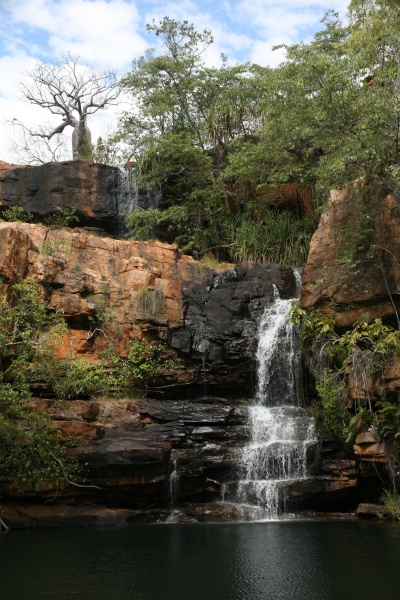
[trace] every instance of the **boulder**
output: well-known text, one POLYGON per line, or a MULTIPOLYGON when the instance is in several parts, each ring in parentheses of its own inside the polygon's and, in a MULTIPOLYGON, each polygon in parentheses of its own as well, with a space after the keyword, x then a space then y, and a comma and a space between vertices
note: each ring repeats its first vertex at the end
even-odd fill
POLYGON ((23 207, 27 211, 39 216, 43 216, 56 213, 66 209, 73 209, 81 224, 101 227, 108 231, 114 231, 118 229, 119 199, 123 197, 122 181, 119 169, 107 165, 97 164, 87 160, 73 160, 75 161, 54 162, 28 168, 19 166, 5 169, 5 165, 0 165, 0 208, 17 205, 23 207))
POLYGON ((2 511, 1 515, 4 522, 10 529, 31 528, 50 528, 71 527, 116 526, 126 525, 133 521, 137 516, 138 511, 126 509, 118 509, 101 506, 90 506, 86 505, 70 506, 63 504, 42 505, 38 504, 19 504, 9 505, 2 505, 2 511))
POLYGON ((388 518, 389 514, 385 507, 381 505, 369 503, 360 503, 357 508, 355 513, 358 518, 365 519, 377 519, 388 518))
POLYGON ((394 452, 393 443, 378 439, 376 432, 371 431, 361 433, 356 436, 355 443, 353 446, 354 452, 359 460, 375 463, 386 463, 390 457, 392 457, 394 452))

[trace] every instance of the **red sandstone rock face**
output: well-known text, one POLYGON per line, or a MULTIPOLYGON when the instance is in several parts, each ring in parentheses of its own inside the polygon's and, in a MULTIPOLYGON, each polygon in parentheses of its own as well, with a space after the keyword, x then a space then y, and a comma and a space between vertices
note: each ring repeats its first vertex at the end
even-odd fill
POLYGON ((97 303, 104 303, 113 314, 105 329, 108 338, 123 356, 131 339, 150 339, 163 338, 168 327, 176 327, 182 323, 182 288, 188 281, 201 283, 203 274, 194 268, 195 259, 181 254, 175 246, 160 243, 132 242, 97 237, 80 232, 28 224, 0 223, 0 274, 6 283, 13 283, 26 276, 46 285, 50 305, 57 309, 62 309, 69 325, 69 332, 65 339, 65 347, 59 353, 64 354, 71 352, 95 356, 104 349, 106 342, 104 335, 91 336, 88 316, 95 316, 97 303), (161 289, 164 299, 155 314, 145 314, 139 298, 141 291, 161 289))
POLYGON ((394 296, 400 292, 400 212, 394 196, 378 189, 371 195, 363 195, 363 184, 355 183, 340 191, 335 190, 331 192, 327 209, 322 213, 319 226, 312 239, 308 260, 304 271, 301 304, 304 309, 315 309, 333 316, 338 326, 350 326, 360 317, 369 322, 379 317, 393 319, 395 314, 392 301, 394 296))
POLYGON ((262 201, 281 210, 286 210, 302 217, 312 215, 314 212, 314 202, 313 204, 314 193, 313 186, 297 186, 293 184, 287 184, 273 189, 269 186, 259 191, 260 197, 262 201))
POLYGON ((285 299, 295 295, 295 277, 290 267, 275 264, 237 265, 233 268, 216 271, 204 267, 179 251, 176 246, 161 243, 133 242, 89 235, 85 229, 72 230, 28 224, 0 223, 0 273, 6 286, 26 277, 31 278, 43 285, 48 301, 53 308, 62 310, 68 326, 68 334, 59 350, 60 356, 83 355, 89 360, 96 360, 111 341, 120 356, 125 356, 131 340, 165 340, 175 352, 188 359, 190 369, 171 370, 163 379, 163 385, 173 395, 173 385, 185 383, 202 395, 206 383, 210 394, 251 394, 251 376, 257 339, 257 324, 264 307, 272 300, 274 285, 285 299), (161 297, 159 304, 149 311, 142 303, 150 295, 161 297), (100 318, 102 310, 107 312, 107 323, 94 325, 95 318, 100 318))
POLYGON ((356 455, 362 461, 377 463, 379 462, 386 463, 388 459, 388 457, 393 456, 393 444, 385 441, 379 441, 376 435, 373 431, 366 431, 357 435, 353 448, 356 455))

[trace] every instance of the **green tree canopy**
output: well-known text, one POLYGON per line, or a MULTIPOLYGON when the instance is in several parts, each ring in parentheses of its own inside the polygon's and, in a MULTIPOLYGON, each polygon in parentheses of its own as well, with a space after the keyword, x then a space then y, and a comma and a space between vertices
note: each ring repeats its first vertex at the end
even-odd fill
MULTIPOLYGON (((286 60, 274 69, 248 64, 230 66, 225 56, 219 67, 210 68, 205 64, 204 55, 212 39, 210 31, 196 32, 192 25, 165 18, 158 24, 153 23, 147 27, 162 41, 164 53, 158 54, 153 50, 134 62, 132 70, 121 83, 132 95, 136 109, 126 113, 121 123, 121 135, 131 144, 139 179, 146 184, 162 183, 165 214, 133 215, 129 222, 135 235, 142 234, 147 221, 147 235, 160 234, 160 222, 169 233, 165 239, 176 239, 185 251, 205 251, 211 247, 224 248, 228 258, 233 241, 223 233, 232 230, 231 221, 241 216, 256 227, 266 219, 275 220, 274 213, 260 209, 266 190, 290 183, 296 186, 311 186, 314 190, 314 209, 324 208, 329 190, 363 177, 372 182, 378 178, 390 189, 397 191, 399 178, 400 74, 400 10, 395 0, 352 0, 349 7, 350 23, 344 26, 332 10, 324 17, 322 30, 309 42, 285 46, 286 60), (150 220, 157 228, 151 232, 150 220)), ((304 231, 309 235, 309 221, 304 223, 304 231)))

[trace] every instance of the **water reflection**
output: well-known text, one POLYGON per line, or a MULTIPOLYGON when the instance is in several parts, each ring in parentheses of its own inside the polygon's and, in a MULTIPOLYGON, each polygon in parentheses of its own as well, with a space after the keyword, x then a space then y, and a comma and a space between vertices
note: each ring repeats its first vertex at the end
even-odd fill
POLYGON ((357 600, 374 600, 378 598, 397 598, 400 587, 398 561, 400 554, 400 528, 397 524, 346 522, 277 522, 222 525, 162 525, 109 530, 94 530, 15 532, 0 537, 0 597, 4 600, 64 600, 74 598, 90 600, 334 600, 342 597, 357 600))

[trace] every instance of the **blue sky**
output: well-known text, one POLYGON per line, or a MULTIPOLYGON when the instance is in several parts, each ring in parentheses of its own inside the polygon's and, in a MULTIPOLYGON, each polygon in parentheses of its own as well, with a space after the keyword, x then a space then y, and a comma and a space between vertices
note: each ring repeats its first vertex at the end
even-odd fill
MULTIPOLYGON (((15 118, 25 122, 35 123, 48 118, 45 110, 33 107, 21 101, 16 81, 39 60, 51 63, 67 52, 80 57, 82 61, 100 70, 117 69, 121 74, 128 70, 132 60, 143 54, 146 49, 155 45, 156 40, 146 33, 145 24, 154 19, 159 20, 166 16, 179 20, 187 19, 199 29, 210 28, 215 40, 207 55, 207 63, 218 65, 221 51, 226 53, 232 62, 249 60, 262 65, 277 65, 284 57, 283 50, 272 52, 272 46, 310 40, 315 32, 321 29, 321 20, 328 9, 335 9, 344 18, 349 0, 220 0, 190 0, 176 1, 144 0, 0 0, 0 119, 2 131, 0 138, 0 159, 11 161, 15 159, 10 149, 9 139, 12 131, 5 121, 15 118)), ((115 110, 96 117, 91 125, 94 138, 112 128, 116 118, 115 110)))

